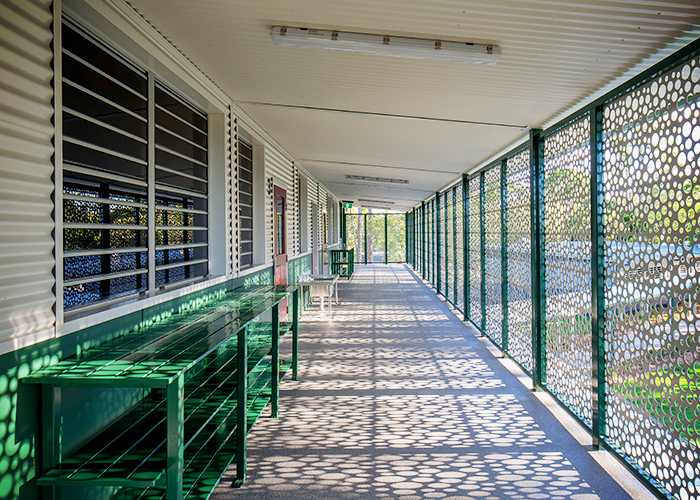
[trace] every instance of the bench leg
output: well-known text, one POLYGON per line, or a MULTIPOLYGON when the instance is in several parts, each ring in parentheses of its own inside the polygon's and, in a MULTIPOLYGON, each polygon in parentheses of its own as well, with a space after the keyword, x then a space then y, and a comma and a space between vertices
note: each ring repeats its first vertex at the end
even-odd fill
POLYGON ((279 303, 273 306, 272 311, 272 329, 271 333, 272 337, 271 341, 272 353, 271 382, 271 417, 276 419, 279 415, 279 367, 280 363, 279 352, 279 303))
POLYGON ((183 377, 178 377, 167 386, 167 464, 166 475, 167 487, 166 500, 182 500, 183 496, 184 440, 183 436, 184 432, 184 386, 183 377))
POLYGON ((293 291, 292 308, 292 379, 296 381, 298 378, 298 327, 299 305, 299 287, 293 291))
POLYGON ((246 326, 238 332, 237 347, 237 418, 236 441, 236 479, 232 487, 241 487, 246 478, 247 472, 247 367, 247 360, 248 356, 247 349, 248 326, 246 326))
MULTIPOLYGON (((62 453, 61 447, 62 441, 61 437, 62 431, 61 387, 57 387, 52 384, 41 384, 42 396, 42 418, 41 441, 42 449, 38 466, 39 470, 43 473, 49 470, 60 462, 62 453)), ((41 496, 42 500, 61 500, 61 488, 52 486, 42 486, 41 496)))

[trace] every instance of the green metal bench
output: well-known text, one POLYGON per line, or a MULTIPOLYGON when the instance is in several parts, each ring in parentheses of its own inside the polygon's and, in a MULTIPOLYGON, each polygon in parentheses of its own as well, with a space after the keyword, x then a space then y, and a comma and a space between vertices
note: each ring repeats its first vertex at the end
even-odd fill
POLYGON ((290 367, 297 378, 297 355, 299 292, 297 286, 264 286, 229 293, 221 300, 192 312, 177 314, 159 324, 124 335, 23 378, 26 383, 43 384, 44 450, 42 461, 44 473, 37 482, 44 487, 77 486, 105 486, 122 487, 116 499, 207 499, 232 460, 236 459, 236 485, 242 484, 246 475, 246 435, 269 401, 273 418, 279 412, 279 381, 290 367), (151 391, 141 402, 68 457, 61 457, 60 392, 63 387, 145 388, 151 391), (292 331, 292 360, 279 360, 279 340, 288 331, 292 331), (279 312, 280 301, 292 295, 291 323, 281 324, 279 312))
POLYGON ((337 250, 330 250, 330 261, 331 269, 330 274, 337 274, 342 277, 351 278, 354 272, 354 262, 355 258, 354 253, 354 249, 339 249, 337 250))

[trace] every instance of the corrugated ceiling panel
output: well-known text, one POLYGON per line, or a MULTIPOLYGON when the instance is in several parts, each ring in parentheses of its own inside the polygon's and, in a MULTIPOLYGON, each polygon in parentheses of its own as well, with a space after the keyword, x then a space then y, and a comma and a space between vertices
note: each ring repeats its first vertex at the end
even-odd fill
MULTIPOLYGON (((527 136, 526 127, 541 128, 666 56, 700 35, 700 3, 696 0, 663 1, 653 0, 578 0, 562 2, 547 0, 401 0, 349 0, 342 2, 315 0, 254 2, 241 0, 129 0, 130 4, 193 61, 317 178, 343 199, 372 196, 372 188, 358 188, 342 195, 344 177, 337 166, 345 162, 377 167, 371 175, 379 177, 401 177, 401 167, 421 168, 425 187, 434 192, 527 136), (269 34, 273 25, 293 26, 499 44, 504 55, 496 65, 475 65, 274 46, 269 34), (441 123, 420 118, 454 119, 452 137, 439 141, 441 123), (429 161, 406 152, 417 144, 434 155, 429 161), (435 178, 429 170, 455 170, 454 176, 435 178), (419 118, 379 119, 372 112, 419 118), (441 141, 464 146, 442 149, 441 141), (353 139, 362 133, 370 139, 359 143, 353 139), (483 122, 517 127, 509 128, 487 126, 483 122), (376 137, 393 132, 388 141, 376 137), (304 133, 308 138, 301 142, 295 138, 304 133), (341 139, 327 141, 326 133, 341 139), (356 111, 361 113, 331 112, 327 110, 356 111), (236 50, 211 50, 232 47, 236 50)), ((396 201, 409 208, 428 196, 409 191, 403 201, 396 189, 396 201)))
POLYGON ((52 328, 56 324, 53 309, 55 298, 53 291, 54 281, 53 193, 53 108, 51 30, 51 1, 26 0, 21 2, 4 2, 0 7, 0 16, 3 20, 0 30, 0 154, 0 286, 0 342, 16 339, 52 328))
POLYGON ((612 0, 599 0, 566 2, 503 0, 440 0, 436 1, 408 0, 398 4, 394 0, 330 2, 315 0, 296 1, 292 9, 284 0, 257 2, 205 0, 130 0, 132 5, 237 100, 259 101, 447 117, 537 125, 635 67, 649 57, 659 58, 696 37, 700 23, 700 3, 690 0, 673 2, 612 0), (504 55, 496 66, 464 65, 418 60, 274 47, 268 32, 274 24, 500 44, 504 55), (220 52, 210 50, 214 39, 223 47, 237 47, 229 56, 231 64, 220 64, 220 52))

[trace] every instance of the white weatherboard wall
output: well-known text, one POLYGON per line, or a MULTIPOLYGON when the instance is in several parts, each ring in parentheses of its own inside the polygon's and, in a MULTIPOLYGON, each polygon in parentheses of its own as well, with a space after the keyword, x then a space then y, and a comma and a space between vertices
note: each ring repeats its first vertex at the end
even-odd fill
POLYGON ((226 199, 227 229, 227 276, 231 277, 238 274, 239 266, 238 258, 239 252, 239 236, 238 213, 237 209, 238 203, 238 153, 237 120, 230 107, 226 115, 226 146, 227 150, 226 155, 227 160, 226 179, 226 188, 227 192, 226 199))
POLYGON ((67 0, 63 3, 44 0, 1 0, 0 5, 0 177, 0 354, 94 325, 240 275, 260 270, 272 264, 273 182, 287 190, 288 255, 292 259, 300 254, 301 233, 311 234, 310 202, 318 202, 320 210, 326 210, 325 189, 286 151, 204 75, 122 0, 67 0), (211 172, 210 199, 210 278, 202 282, 141 298, 73 318, 64 324, 61 304, 62 244, 60 169, 61 140, 60 91, 54 92, 53 81, 60 81, 60 59, 54 59, 54 53, 60 53, 61 7, 119 52, 141 64, 153 60, 155 75, 173 86, 209 112, 212 120, 210 143, 211 172), (263 151, 265 211, 263 219, 255 222, 256 230, 265 232, 265 262, 242 273, 238 264, 239 225, 238 218, 237 140, 242 128, 254 134, 263 151), (300 179, 302 175, 309 182, 305 210, 301 209, 300 179), (53 48, 52 22, 58 46, 53 48))
POLYGON ((54 190, 53 143, 54 130, 53 123, 52 14, 50 0, 16 0, 0 2, 0 37, 3 42, 0 46, 0 354, 53 336, 55 332, 54 295, 54 224, 52 214, 54 207, 52 196, 54 190))
MULTIPOLYGON (((293 227, 292 223, 294 214, 296 209, 295 194, 296 185, 294 181, 294 161, 276 148, 267 146, 265 156, 266 176, 271 177, 274 185, 278 186, 286 191, 287 200, 286 223, 287 236, 286 241, 288 242, 287 253, 289 258, 296 256, 295 250, 291 244, 294 238, 292 233, 293 227)), ((269 235, 270 237, 270 242, 268 246, 270 252, 269 256, 270 260, 274 259, 274 248, 272 242, 272 230, 269 235)), ((274 214, 274 194, 271 199, 271 218, 274 214)), ((274 219, 272 219, 270 224, 274 224, 274 219)))

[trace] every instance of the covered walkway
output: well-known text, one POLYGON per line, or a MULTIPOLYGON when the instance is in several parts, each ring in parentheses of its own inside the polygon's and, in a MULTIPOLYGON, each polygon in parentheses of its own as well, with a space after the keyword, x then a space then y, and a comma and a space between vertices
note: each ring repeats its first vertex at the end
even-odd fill
POLYGON ((330 317, 315 305, 302 315, 299 382, 283 382, 280 420, 262 419, 249 435, 248 478, 241 490, 229 487, 236 473, 232 468, 220 484, 211 499, 354 499, 399 498, 405 500, 429 498, 450 499, 543 499, 580 500, 642 498, 648 495, 618 466, 626 491, 600 466, 599 461, 610 471, 612 459, 603 460, 604 452, 592 452, 584 433, 577 437, 575 425, 563 418, 566 428, 547 408, 547 396, 529 390, 529 378, 520 375, 514 364, 494 357, 485 339, 477 337, 405 264, 357 266, 354 278, 340 287, 341 304, 330 317))

